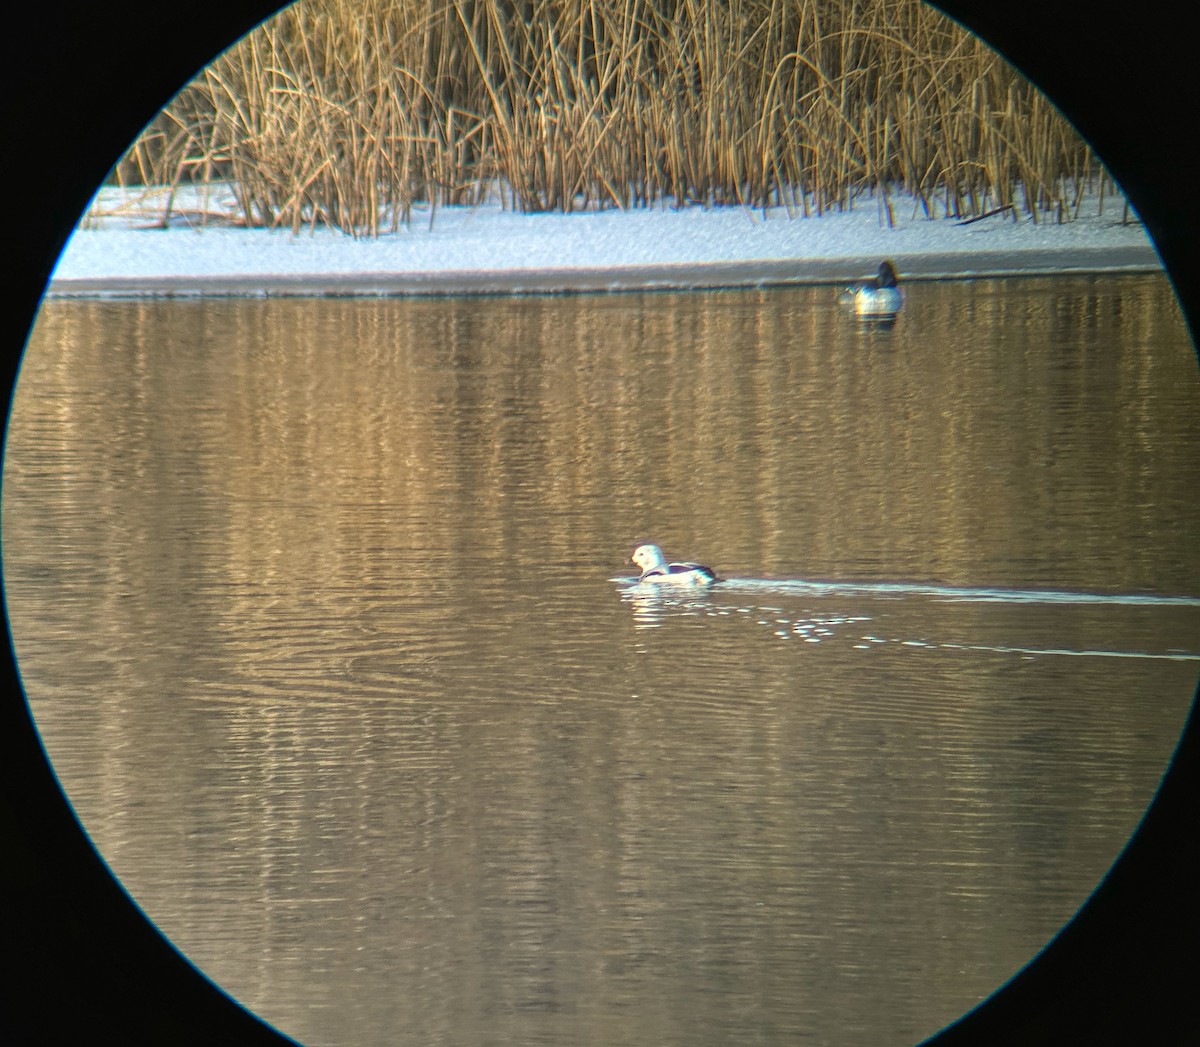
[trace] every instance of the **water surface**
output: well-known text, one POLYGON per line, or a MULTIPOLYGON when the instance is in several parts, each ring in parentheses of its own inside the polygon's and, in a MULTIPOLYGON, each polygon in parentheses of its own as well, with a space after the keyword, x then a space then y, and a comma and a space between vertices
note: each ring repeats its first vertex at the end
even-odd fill
POLYGON ((4 563, 11 628, 31 707, 57 774, 96 846, 147 914, 210 978, 267 1020, 307 1044, 908 1044, 937 1031, 1018 971, 1082 904, 1136 827, 1171 755, 1200 674, 1196 360, 1165 277, 1122 277, 917 284, 894 330, 860 329, 825 289, 507 299, 50 302, 39 317, 14 399, 3 487, 4 563), (727 581, 708 592, 654 597, 619 580, 638 540, 714 565, 727 581))

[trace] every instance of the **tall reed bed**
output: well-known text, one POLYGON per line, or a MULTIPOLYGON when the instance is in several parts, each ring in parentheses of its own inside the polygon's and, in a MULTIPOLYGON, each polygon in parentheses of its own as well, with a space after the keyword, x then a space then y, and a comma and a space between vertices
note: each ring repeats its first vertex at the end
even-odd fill
POLYGON ((409 221, 413 206, 472 203, 497 190, 508 206, 524 211, 691 203, 783 206, 800 213, 847 207, 863 190, 874 190, 883 220, 892 220, 892 192, 903 188, 930 215, 976 216, 1002 206, 1035 218, 1071 218, 1085 189, 1106 176, 1092 153, 1046 99, 981 42, 920 0, 303 0, 256 29, 206 68, 139 136, 115 170, 117 181, 175 185, 188 180, 229 179, 245 223, 298 228, 322 223, 365 235, 409 221))

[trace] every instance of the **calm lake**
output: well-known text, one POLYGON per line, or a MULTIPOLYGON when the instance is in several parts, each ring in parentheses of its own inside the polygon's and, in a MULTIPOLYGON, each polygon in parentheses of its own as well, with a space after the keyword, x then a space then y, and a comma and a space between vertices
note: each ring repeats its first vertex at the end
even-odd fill
POLYGON ((206 975, 267 1021, 308 1045, 906 1045, 935 1033, 1019 971, 1081 906, 1134 831, 1170 758, 1200 676, 1200 374, 1188 334, 1165 276, 916 283, 893 330, 861 328, 826 289, 525 298, 49 302, 38 321, 15 392, 3 478, 3 559, 17 659, 48 755, 95 846, 149 917, 206 975), (705 592, 657 598, 623 584, 630 552, 643 539, 711 565, 727 580, 705 592))

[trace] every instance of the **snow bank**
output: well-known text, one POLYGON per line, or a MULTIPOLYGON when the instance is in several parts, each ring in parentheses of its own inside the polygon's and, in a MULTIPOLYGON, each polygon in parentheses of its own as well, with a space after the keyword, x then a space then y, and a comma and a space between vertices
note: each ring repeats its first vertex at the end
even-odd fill
POLYGON ((514 213, 494 205, 415 211, 412 222, 393 234, 357 238, 329 229, 291 231, 243 229, 228 224, 229 199, 175 199, 176 212, 168 228, 154 227, 163 213, 162 199, 120 200, 109 189, 66 246, 50 284, 50 294, 454 293, 733 286, 844 281, 869 274, 880 257, 892 258, 906 279, 1065 271, 1144 271, 1162 268, 1147 234, 1119 196, 1084 198, 1076 220, 1062 224, 1002 214, 964 224, 951 218, 927 219, 912 198, 893 197, 894 226, 889 228, 874 197, 860 198, 853 210, 793 218, 782 208, 764 212, 738 208, 649 209, 534 215, 514 213), (204 210, 219 217, 202 225, 197 213, 204 210))

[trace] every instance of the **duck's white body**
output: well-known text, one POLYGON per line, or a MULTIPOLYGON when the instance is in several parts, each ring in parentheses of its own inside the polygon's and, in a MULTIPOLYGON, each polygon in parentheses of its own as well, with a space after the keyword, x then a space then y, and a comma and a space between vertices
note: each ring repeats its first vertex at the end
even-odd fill
POLYGON ((638 583, 663 584, 685 586, 698 586, 710 584, 718 580, 714 571, 705 565, 690 562, 678 563, 669 563, 658 546, 651 544, 646 544, 635 549, 630 560, 642 570, 638 583))
POLYGON ((863 318, 894 318, 900 311, 903 305, 903 295, 899 287, 886 287, 872 288, 859 288, 855 295, 854 304, 856 315, 863 318))

